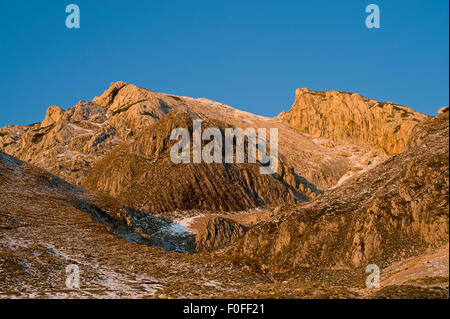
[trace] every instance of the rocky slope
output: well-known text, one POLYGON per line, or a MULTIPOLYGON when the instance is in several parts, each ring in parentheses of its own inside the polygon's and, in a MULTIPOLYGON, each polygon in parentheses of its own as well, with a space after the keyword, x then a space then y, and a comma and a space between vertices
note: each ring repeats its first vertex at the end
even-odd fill
POLYGON ((198 227, 198 231, 196 235, 196 245, 197 251, 213 250, 225 247, 231 245, 239 239, 243 237, 248 229, 244 226, 232 220, 221 217, 213 217, 207 219, 198 227))
POLYGON ((428 116, 417 112, 409 108, 389 102, 380 102, 364 97, 357 93, 353 93, 334 91, 312 91, 300 88, 296 90, 295 102, 289 112, 284 112, 277 117, 299 131, 315 136, 327 137, 335 141, 382 147, 388 154, 399 154, 405 150, 412 130, 417 124, 428 118, 428 116))
MULTIPOLYGON (((163 249, 149 245, 144 229, 138 230, 139 226, 144 226, 142 220, 113 199, 90 193, 69 184, 46 172, 0 152, 0 298, 327 298, 390 298, 395 297, 448 298, 448 245, 444 250, 432 251, 422 258, 407 260, 388 269, 387 284, 382 289, 369 291, 360 288, 364 282, 364 276, 351 284, 335 284, 332 278, 343 276, 340 272, 327 273, 328 277, 320 280, 304 278, 279 279, 253 271, 247 267, 236 267, 223 255, 204 252, 195 254, 168 253, 163 249), (67 265, 77 265, 80 272, 80 289, 70 289, 66 287, 67 265), (417 277, 413 269, 423 269, 428 278, 417 277)), ((206 243, 225 244, 233 241, 246 230, 234 222, 218 217, 206 225, 204 234, 211 234, 218 230, 223 230, 231 236, 223 236, 222 231, 207 239, 206 243)), ((161 230, 165 225, 152 225, 161 230)), ((197 242, 202 243, 203 236, 199 236, 197 242)))
POLYGON ((181 226, 155 217, 141 216, 112 199, 88 192, 69 184, 41 169, 27 164, 0 152, 0 299, 10 298, 183 298, 232 296, 238 291, 245 293, 245 288, 266 281, 260 276, 233 268, 228 263, 203 256, 166 252, 179 250, 166 246, 177 241, 174 232, 179 235, 181 226), (66 268, 69 264, 78 266, 80 273, 80 289, 69 289, 66 285, 66 268))
MULTIPOLYGON (((31 210, 35 207, 34 201, 38 201, 36 207, 45 211, 53 201, 55 208, 65 211, 77 211, 77 214, 84 214, 90 217, 93 221, 104 225, 119 237, 129 241, 151 246, 161 247, 168 251, 177 251, 186 252, 195 250, 195 238, 175 222, 145 213, 131 208, 109 196, 87 191, 80 187, 72 185, 48 172, 42 169, 23 162, 0 151, 0 205, 1 219, 4 225, 9 225, 8 220, 23 220, 18 212, 27 205, 27 200, 31 210), (42 202, 35 199, 42 195, 42 202), (46 206, 39 206, 44 202, 46 206), (8 215, 13 217, 4 217, 8 215)), ((64 223, 62 216, 59 222, 64 223)), ((11 230, 17 229, 13 226, 11 230)))
POLYGON ((287 207, 280 216, 269 222, 262 223, 250 229, 235 249, 235 257, 256 264, 262 269, 274 272, 287 272, 310 268, 347 269, 363 267, 376 262, 381 268, 401 259, 422 254, 428 248, 437 247, 447 244, 449 239, 449 118, 448 112, 414 127, 408 149, 401 154, 393 157, 370 171, 327 193, 312 202, 292 208, 287 207))
MULTIPOLYGON (((94 164, 84 184, 88 189, 106 192, 130 206, 151 213, 159 213, 179 209, 183 210, 200 209, 211 211, 238 211, 262 205, 275 205, 280 202, 290 203, 308 200, 307 196, 296 188, 295 175, 289 175, 293 168, 283 166, 282 160, 280 166, 283 171, 280 176, 260 174, 261 164, 242 163, 230 164, 225 164, 221 153, 222 163, 173 163, 170 157, 171 147, 178 142, 169 140, 171 130, 175 128, 187 128, 192 137, 193 119, 188 113, 177 111, 170 113, 141 133, 135 136, 133 140, 117 148, 105 157, 94 164)), ((203 121, 202 130, 211 127, 221 128, 223 134, 224 123, 216 121, 203 121)), ((208 142, 204 141, 203 147, 208 142)))

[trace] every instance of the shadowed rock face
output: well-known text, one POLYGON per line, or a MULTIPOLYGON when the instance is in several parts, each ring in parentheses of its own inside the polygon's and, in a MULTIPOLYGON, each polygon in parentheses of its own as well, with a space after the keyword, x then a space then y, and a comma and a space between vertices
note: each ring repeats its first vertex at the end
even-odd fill
POLYGON ((403 153, 390 159, 368 172, 342 186, 331 191, 310 203, 300 205, 275 220, 261 224, 250 229, 235 249, 235 256, 245 260, 257 261, 261 268, 279 272, 305 267, 346 268, 364 267, 371 263, 375 263, 382 267, 406 257, 420 254, 430 247, 438 247, 449 242, 449 144, 449 118, 447 113, 420 124, 414 129, 408 149, 403 153))
POLYGON ((220 217, 206 219, 198 229, 196 236, 196 245, 197 251, 207 251, 222 248, 228 246, 244 236, 248 228, 234 221, 220 217))
MULTIPOLYGON (((280 201, 290 203, 308 200, 307 196, 295 187, 295 176, 291 176, 290 169, 286 166, 282 175, 260 175, 260 164, 242 163, 231 164, 221 163, 173 163, 170 157, 170 148, 179 141, 170 141, 170 132, 177 127, 185 128, 192 133, 193 118, 188 113, 176 111, 169 114, 140 134, 136 136, 134 140, 117 148, 93 166, 84 184, 89 189, 105 192, 121 200, 130 206, 151 213, 158 213, 179 209, 184 210, 199 209, 213 211, 237 211, 264 205, 274 205, 280 201)), ((203 121, 202 126, 203 130, 209 127, 225 128, 224 124, 217 121, 203 121)))
POLYGON ((416 125, 429 117, 404 106, 394 104, 390 102, 380 102, 364 97, 357 93, 350 93, 335 91, 311 91, 307 89, 297 89, 295 101, 290 111, 280 114, 279 118, 301 132, 316 136, 326 137, 336 141, 375 146, 379 146, 390 154, 399 154, 405 150, 412 130, 416 125))

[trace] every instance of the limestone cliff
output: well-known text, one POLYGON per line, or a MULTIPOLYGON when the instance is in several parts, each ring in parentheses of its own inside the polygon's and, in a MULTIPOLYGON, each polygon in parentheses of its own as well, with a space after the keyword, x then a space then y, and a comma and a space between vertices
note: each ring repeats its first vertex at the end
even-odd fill
POLYGON ((380 102, 365 97, 357 93, 351 93, 335 91, 311 91, 305 88, 296 90, 296 96, 295 101, 290 111, 279 115, 280 119, 299 131, 315 136, 327 137, 335 141, 375 146, 379 146, 390 154, 399 154, 406 149, 412 129, 419 123, 430 117, 417 112, 409 108, 389 102, 380 102))

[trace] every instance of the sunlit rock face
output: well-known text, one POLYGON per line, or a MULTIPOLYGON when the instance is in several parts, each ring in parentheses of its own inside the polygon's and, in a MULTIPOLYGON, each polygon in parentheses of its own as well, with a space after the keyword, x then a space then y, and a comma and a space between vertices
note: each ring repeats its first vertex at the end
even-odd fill
POLYGON ((418 124, 429 117, 404 106, 398 105, 391 102, 381 102, 367 98, 357 93, 351 93, 335 91, 311 91, 305 88, 296 89, 296 96, 295 101, 290 111, 280 114, 279 118, 301 132, 316 136, 326 137, 336 141, 382 147, 388 153, 392 155, 401 153, 406 149, 412 129, 418 124))

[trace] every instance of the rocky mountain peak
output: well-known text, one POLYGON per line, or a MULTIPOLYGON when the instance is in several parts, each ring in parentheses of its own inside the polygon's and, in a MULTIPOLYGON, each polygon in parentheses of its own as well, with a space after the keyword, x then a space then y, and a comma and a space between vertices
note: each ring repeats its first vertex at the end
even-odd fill
POLYGON ((117 81, 119 82, 112 82, 110 86, 103 94, 98 97, 97 96, 93 99, 93 103, 100 105, 104 107, 108 107, 113 101, 119 90, 126 86, 128 84, 122 81, 117 81))
POLYGON ((107 108, 116 113, 119 113, 125 111, 130 107, 140 102, 145 101, 153 101, 157 98, 156 93, 143 88, 137 86, 120 81, 111 83, 110 87, 101 95, 99 97, 95 97, 92 102, 103 107, 107 108))
POLYGON ((61 120, 64 116, 64 110, 58 106, 53 105, 48 108, 46 112, 46 116, 44 120, 41 124, 41 127, 45 127, 53 124, 61 120))
POLYGON ((438 114, 441 115, 445 113, 448 113, 449 112, 449 108, 448 106, 444 106, 442 107, 438 110, 438 114))
POLYGON ((336 141, 381 147, 388 153, 392 155, 400 153, 406 149, 412 129, 419 123, 430 117, 417 112, 407 107, 389 102, 381 102, 367 98, 357 93, 335 91, 315 91, 300 87, 296 92, 295 100, 290 111, 282 113, 278 117, 287 124, 301 132, 316 136, 329 138, 336 141))

